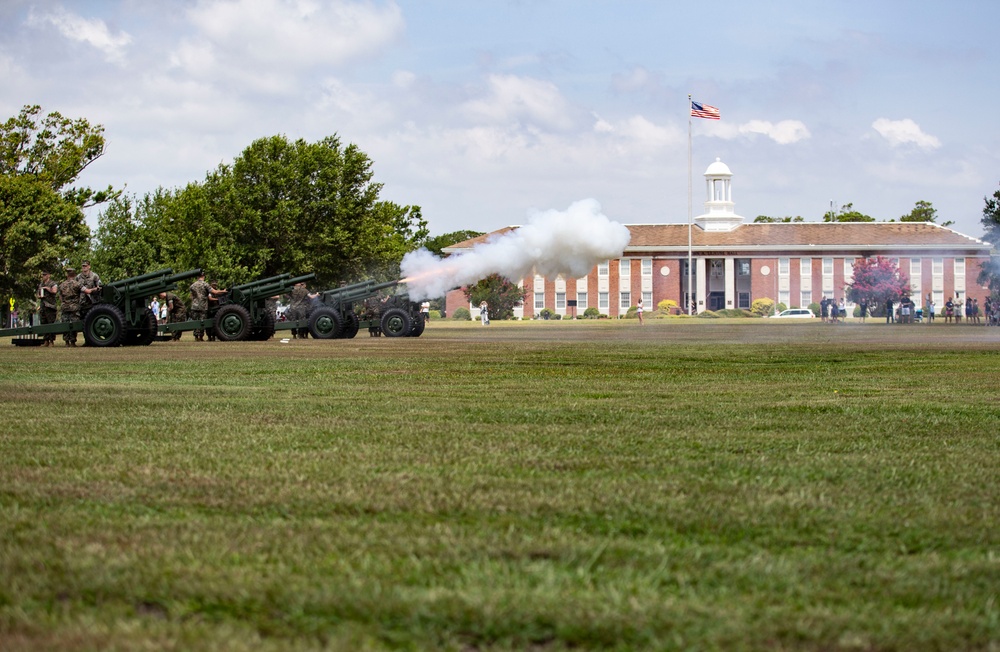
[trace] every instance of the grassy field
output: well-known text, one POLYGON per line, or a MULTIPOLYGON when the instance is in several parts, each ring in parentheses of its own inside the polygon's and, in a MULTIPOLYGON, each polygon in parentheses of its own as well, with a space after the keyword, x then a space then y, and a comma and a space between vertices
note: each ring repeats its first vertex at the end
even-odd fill
POLYGON ((639 325, 634 321, 461 324, 433 322, 421 338, 243 343, 166 343, 119 349, 18 348, 0 339, 0 644, 2 650, 419 650, 1000 650, 1000 329, 965 326, 826 325, 745 320, 668 320, 639 325))

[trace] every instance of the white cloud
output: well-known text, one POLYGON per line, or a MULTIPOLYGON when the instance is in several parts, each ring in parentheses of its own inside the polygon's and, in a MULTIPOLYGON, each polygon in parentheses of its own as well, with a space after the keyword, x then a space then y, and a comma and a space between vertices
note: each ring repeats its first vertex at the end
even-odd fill
POLYGON ((780 144, 791 144, 809 138, 811 134, 805 124, 796 120, 784 120, 774 124, 768 121, 752 120, 740 126, 740 132, 746 134, 763 134, 780 144))
POLYGON ((123 62, 126 46, 132 41, 132 37, 122 30, 113 35, 103 20, 83 18, 60 7, 50 12, 40 13, 30 12, 27 21, 28 26, 38 27, 48 24, 52 25, 65 37, 72 40, 88 44, 102 52, 108 61, 119 63, 123 62))
POLYGON ((492 75, 489 79, 489 94, 485 97, 464 103, 462 109, 466 116, 473 120, 499 124, 515 122, 558 129, 568 129, 572 124, 569 105, 556 86, 552 83, 537 79, 507 75, 492 75))
POLYGON ((733 124, 725 122, 714 122, 708 126, 710 135, 729 140, 742 136, 755 135, 763 135, 782 145, 792 144, 810 138, 811 134, 805 124, 797 120, 784 120, 776 123, 760 120, 752 120, 741 124, 733 124))
POLYGON ((936 149, 942 146, 939 139, 923 132, 917 123, 910 119, 892 120, 885 118, 879 118, 872 123, 872 127, 893 147, 909 144, 913 144, 924 149, 936 149))
POLYGON ((218 57, 236 65, 245 66, 249 62, 257 66, 302 68, 339 66, 361 57, 376 54, 401 35, 405 26, 400 8, 393 2, 380 6, 372 2, 354 2, 343 0, 322 3, 309 0, 203 0, 188 11, 188 17, 199 32, 202 40, 218 53, 218 57))

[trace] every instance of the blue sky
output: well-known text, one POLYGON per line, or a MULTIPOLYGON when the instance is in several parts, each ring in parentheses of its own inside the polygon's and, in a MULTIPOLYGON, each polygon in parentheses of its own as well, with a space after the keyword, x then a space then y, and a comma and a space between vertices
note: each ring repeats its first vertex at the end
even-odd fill
POLYGON ((702 212, 704 169, 718 156, 732 169, 735 210, 749 220, 761 214, 820 220, 829 206, 847 204, 880 220, 897 219, 921 200, 930 201, 957 230, 979 238, 984 196, 992 195, 1000 181, 1000 137, 996 117, 1000 57, 992 36, 1000 19, 1000 4, 993 1, 744 2, 678 3, 647 0, 424 0, 420 1, 218 0, 161 2, 156 0, 46 1, 6 0, 0 8, 0 118, 12 117, 26 103, 105 125, 108 153, 85 172, 83 182, 96 187, 112 184, 137 194, 199 181, 220 163, 229 162, 255 139, 276 134, 313 141, 335 133, 370 154, 385 199, 421 206, 433 235, 461 229, 491 230, 523 222, 535 210, 564 209, 577 200, 596 198, 607 216, 622 223, 686 223, 688 175, 688 96, 721 109, 721 121, 693 120, 694 214, 702 212))

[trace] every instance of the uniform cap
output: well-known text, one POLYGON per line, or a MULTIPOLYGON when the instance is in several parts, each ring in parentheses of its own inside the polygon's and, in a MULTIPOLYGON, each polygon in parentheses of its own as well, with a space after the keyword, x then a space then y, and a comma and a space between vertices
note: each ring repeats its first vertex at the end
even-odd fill
POLYGON ((72 272, 76 273, 76 269, 72 267, 66 267, 65 270, 67 273, 72 272))

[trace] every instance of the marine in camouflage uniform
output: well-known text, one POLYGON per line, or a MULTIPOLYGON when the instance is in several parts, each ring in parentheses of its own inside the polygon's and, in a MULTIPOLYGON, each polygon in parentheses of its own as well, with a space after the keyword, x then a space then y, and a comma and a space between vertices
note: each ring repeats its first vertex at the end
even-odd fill
MULTIPOLYGON (((205 273, 201 273, 196 281, 190 286, 191 299, 190 320, 205 320, 208 314, 210 301, 213 297, 225 294, 225 290, 219 290, 205 281, 205 273)), ((201 329, 194 330, 194 336, 196 341, 204 341, 205 330, 201 329)))
MULTIPOLYGON (((286 318, 291 321, 307 319, 311 312, 311 300, 319 296, 318 292, 310 295, 303 281, 294 285, 290 295, 290 303, 286 318)), ((308 338, 308 328, 292 329, 293 338, 308 338)))
MULTIPOLYGON (((43 325, 56 323, 58 316, 57 304, 58 288, 58 284, 51 280, 49 272, 45 271, 42 275, 37 294, 40 304, 39 309, 40 323, 43 325)), ((43 336, 44 346, 53 346, 55 339, 55 334, 50 333, 43 336)))
MULTIPOLYGON (((60 283, 57 288, 61 305, 61 322, 71 322, 80 320, 80 298, 82 287, 76 277, 76 272, 74 268, 66 268, 67 279, 60 283)), ((77 336, 75 332, 67 332, 62 335, 66 346, 76 346, 77 336)))
POLYGON ((79 310, 81 319, 85 318, 87 313, 96 302, 92 295, 97 292, 101 285, 100 277, 96 273, 92 272, 88 261, 84 261, 81 265, 81 271, 76 277, 81 287, 80 307, 79 310))
MULTIPOLYGON (((168 316, 168 323, 177 323, 187 320, 187 312, 186 307, 182 299, 172 292, 160 293, 161 301, 167 306, 168 316)), ((176 341, 180 339, 182 335, 182 331, 176 331, 172 333, 172 339, 176 341)))

